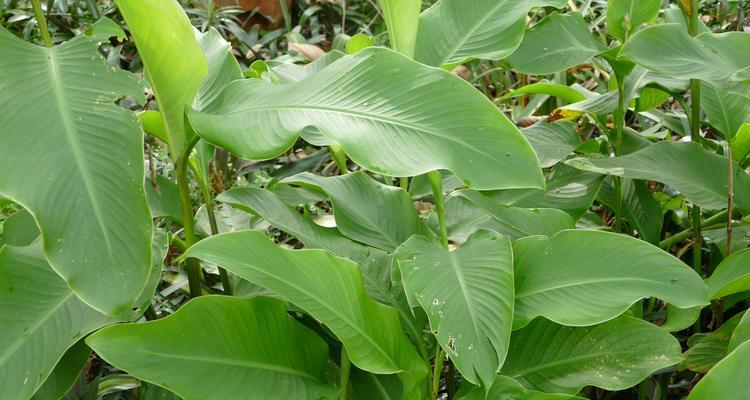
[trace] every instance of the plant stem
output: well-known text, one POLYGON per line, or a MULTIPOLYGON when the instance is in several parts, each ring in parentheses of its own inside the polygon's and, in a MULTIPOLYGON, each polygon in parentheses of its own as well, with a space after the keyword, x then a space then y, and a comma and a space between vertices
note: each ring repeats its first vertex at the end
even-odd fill
MULTIPOLYGON (((691 94, 691 119, 690 123, 691 129, 691 140, 696 143, 700 144, 700 129, 701 107, 701 92, 700 81, 696 79, 690 80, 691 94)), ((700 276, 702 269, 702 255, 701 212, 700 207, 694 204, 692 208, 693 218, 693 230, 695 241, 693 248, 693 268, 700 276)), ((689 32, 692 37, 697 36, 699 23, 699 0, 691 0, 691 5, 689 15, 689 32)))
POLYGON ((339 396, 339 400, 346 400, 348 392, 349 380, 351 366, 351 362, 348 356, 346 349, 342 346, 341 353, 340 378, 340 385, 341 391, 339 396))
POLYGON ((45 46, 49 48, 53 47, 53 44, 48 28, 45 15, 44 14, 41 7, 40 0, 32 0, 32 4, 34 12, 45 46))
MULTIPOLYGON (((188 159, 192 146, 188 146, 190 147, 178 158, 175 166, 176 170, 177 183, 179 190, 183 219, 183 225, 185 236, 185 243, 188 248, 196 243, 196 239, 194 227, 192 204, 190 198, 188 176, 188 159)), ((193 258, 189 258, 185 261, 188 277, 190 293, 191 297, 197 297, 202 294, 201 281, 201 269, 199 261, 193 258)))
MULTIPOLYGON (((678 233, 663 240, 659 243, 659 247, 663 249, 669 249, 673 245, 687 239, 688 238, 693 235, 694 226, 678 233)), ((722 211, 705 220, 701 222, 701 227, 706 227, 711 226, 724 221, 727 216, 727 211, 722 211)))
POLYGON ((436 400, 438 396, 439 392, 440 384, 440 380, 442 373, 445 356, 445 352, 438 343, 436 354, 434 361, 433 373, 432 378, 432 386, 430 394, 430 400, 436 400))
POLYGON ((442 175, 437 171, 430 171, 427 175, 429 181, 432 188, 433 196, 435 204, 435 210, 438 217, 440 233, 440 240, 442 245, 448 250, 448 238, 445 217, 445 212, 444 199, 442 185, 442 175))
MULTIPOLYGON (((219 232, 214 210, 213 200, 206 186, 200 183, 202 195, 203 196, 212 236, 216 236, 219 232)), ((218 267, 221 282, 224 294, 231 296, 232 292, 228 273, 224 267, 218 267)))
MULTIPOLYGON (((622 156, 622 146, 625 122, 626 106, 625 102, 624 83, 625 77, 617 77, 618 95, 618 106, 614 113, 615 125, 615 135, 614 150, 616 158, 622 156)), ((623 228, 622 207, 622 178, 613 176, 615 189, 615 216, 616 220, 615 227, 616 232, 621 233, 623 228)))

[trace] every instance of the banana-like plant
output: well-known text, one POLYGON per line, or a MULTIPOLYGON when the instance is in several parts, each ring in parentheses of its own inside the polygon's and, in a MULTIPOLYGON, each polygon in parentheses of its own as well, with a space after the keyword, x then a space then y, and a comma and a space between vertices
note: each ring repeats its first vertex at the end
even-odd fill
POLYGON ((750 376, 750 317, 739 313, 722 325, 724 311, 748 298, 750 253, 730 235, 738 217, 750 211, 750 179, 743 169, 749 165, 750 33, 700 33, 697 2, 681 2, 685 18, 656 0, 609 0, 606 21, 611 39, 594 36, 581 12, 560 13, 569 1, 440 0, 423 12, 420 0, 379 0, 391 48, 373 46, 365 39, 348 46, 349 55, 333 51, 304 67, 285 63, 257 63, 245 74, 218 31, 196 32, 177 0, 115 0, 143 65, 144 77, 108 66, 96 50, 102 41, 129 37, 118 25, 105 18, 74 39, 54 46, 38 1, 33 1, 45 46, 28 43, 0 26, 0 205, 19 210, 0 223, 0 391, 3 399, 62 398, 76 380, 91 354, 140 381, 142 399, 160 393, 187 399, 408 399, 594 399, 595 388, 617 392, 638 386, 639 398, 665 399, 669 375, 677 367, 706 375, 689 393, 689 400, 749 398, 732 384, 750 376), (590 63, 611 76, 610 89, 599 93, 565 82, 538 81, 498 97, 498 104, 529 96, 560 99, 548 119, 521 130, 486 96, 448 69, 473 59, 500 60, 507 69, 526 76, 557 74, 590 63), (290 173, 267 184, 232 188, 212 198, 212 164, 217 148, 240 159, 272 160, 286 153, 301 140, 329 151, 341 174, 290 173), (191 299, 171 315, 159 319, 151 308, 166 260, 183 266, 191 299), (164 142, 176 178, 145 179, 144 131, 164 142), (652 119, 693 141, 649 140, 628 117, 652 119), (720 241, 727 249, 720 264, 707 261, 701 239, 729 227, 720 241), (693 219, 679 232, 664 238, 664 209, 676 209, 693 219), (682 130, 657 108, 669 99, 684 106, 688 127, 682 130), (143 104, 148 89, 157 108, 137 114, 117 104, 124 97, 143 104), (220 220, 215 201, 250 222, 237 229, 220 220), (332 226, 322 226, 309 215, 311 202, 332 209, 332 226), (704 334, 701 311, 713 304, 712 333, 704 334), (291 249, 267 233, 269 227, 305 248, 291 249), (578 120, 603 134, 582 141, 578 120), (687 352, 672 332, 693 329, 687 352), (547 16, 533 26, 526 26, 529 12, 543 9, 547 16), (196 215, 190 183, 197 186, 203 206, 196 215), (590 210, 614 219, 614 233, 590 210), (719 134, 708 138, 699 132, 703 121, 719 134), (216 267, 221 280, 213 286, 205 276, 216 267), (431 204, 426 216, 415 209, 415 201, 431 204), (692 245, 693 268, 680 259, 692 245))

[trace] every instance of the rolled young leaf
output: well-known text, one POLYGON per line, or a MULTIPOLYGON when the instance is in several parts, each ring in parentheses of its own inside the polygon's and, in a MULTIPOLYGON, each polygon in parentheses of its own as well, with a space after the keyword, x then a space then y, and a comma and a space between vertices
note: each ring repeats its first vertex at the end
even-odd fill
POLYGON ((86 339, 86 343, 108 362, 140 379, 154 383, 176 393, 186 400, 199 399, 214 400, 235 398, 242 392, 241 398, 263 400, 273 398, 312 400, 335 397, 339 390, 324 383, 324 370, 328 357, 328 347, 322 339, 287 314, 285 304, 277 300, 261 297, 245 299, 225 296, 207 296, 192 300, 171 316, 147 323, 115 325, 97 332, 86 339))
POLYGON ((216 101, 201 112, 191 110, 189 117, 192 125, 203 138, 242 157, 252 159, 267 159, 281 154, 295 143, 300 132, 307 126, 315 126, 328 141, 340 145, 353 161, 370 170, 389 176, 413 176, 440 169, 451 170, 468 185, 481 189, 543 187, 543 177, 532 149, 515 126, 488 100, 462 79, 444 70, 426 67, 390 50, 381 48, 367 48, 355 54, 341 58, 319 72, 302 81, 280 85, 253 79, 237 81, 230 84, 216 101))
POLYGON ((396 252, 395 259, 400 269, 404 287, 411 307, 421 307, 427 312, 432 332, 464 378, 475 384, 490 384, 505 359, 509 343, 513 317, 513 259, 510 241, 507 237, 488 230, 480 230, 474 234, 458 249, 451 252, 435 242, 416 235, 401 246, 396 252))
POLYGON ((575 394, 582 388, 589 385, 611 390, 622 390, 635 385, 654 372, 677 363, 682 358, 680 344, 672 335, 647 322, 628 316, 624 316, 599 325, 581 328, 565 327, 540 318, 536 320, 523 329, 514 333, 511 339, 511 346, 502 373, 516 379, 527 387, 545 392, 575 394))
POLYGON ((142 81, 132 74, 108 67, 97 51, 97 41, 85 36, 79 36, 59 46, 44 48, 25 42, 0 26, 0 107, 14 111, 0 113, 0 193, 26 208, 34 217, 41 230, 45 254, 51 266, 84 302, 105 313, 115 315, 130 308, 145 286, 151 267, 152 224, 144 190, 143 138, 136 117, 130 112, 113 104, 122 96, 130 96, 139 101, 144 100, 142 81))
POLYGON ((531 237, 514 242, 516 296, 514 329, 523 327, 536 317, 541 316, 564 325, 575 326, 586 326, 608 321, 623 313, 634 303, 645 297, 656 297, 681 308, 708 304, 707 289, 701 278, 689 267, 673 256, 656 247, 635 238, 601 231, 566 230, 548 239, 543 237, 531 237))
POLYGON ((413 393, 427 373, 424 363, 403 333, 396 311, 369 298, 365 293, 359 268, 354 262, 333 256, 330 252, 319 250, 307 250, 291 251, 280 248, 261 232, 234 232, 211 237, 197 243, 187 250, 183 257, 195 257, 221 266, 245 279, 262 286, 296 305, 324 324, 342 341, 353 364, 366 371, 382 374, 400 373, 405 393, 413 393))

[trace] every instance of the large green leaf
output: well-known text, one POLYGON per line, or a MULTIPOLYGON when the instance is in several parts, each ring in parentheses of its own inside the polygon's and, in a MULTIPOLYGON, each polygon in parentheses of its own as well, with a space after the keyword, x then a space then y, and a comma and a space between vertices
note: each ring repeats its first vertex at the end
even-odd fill
POLYGON ((626 42, 632 32, 637 30, 641 25, 653 22, 657 19, 663 2, 660 0, 608 0, 607 5, 607 26, 610 34, 622 42, 626 42))
MULTIPOLYGON (((195 32, 195 39, 198 43, 205 58, 207 65, 207 71, 204 78, 199 87, 191 104, 193 108, 200 110, 204 108, 218 97, 224 89, 231 81, 242 78, 242 74, 240 66, 231 49, 231 44, 223 38, 217 30, 213 27, 204 33, 195 32)), ((184 39, 186 47, 192 48, 193 47, 187 37, 184 39)), ((193 55, 196 59, 198 55, 193 55)), ((202 68, 199 64, 198 68, 202 68)))
POLYGON ((40 232, 33 215, 23 208, 15 212, 6 219, 2 225, 3 229, 0 244, 4 244, 21 247, 30 245, 35 240, 39 237, 40 232))
POLYGON ((423 237, 415 236, 400 247, 395 256, 400 269, 404 287, 411 307, 421 307, 427 312, 432 332, 465 379, 476 384, 490 384, 503 362, 509 345, 513 315, 513 258, 510 239, 491 231, 481 230, 471 236, 459 249, 452 252, 431 240, 423 237))
POLYGON ((750 313, 744 312, 734 331, 731 336, 728 348, 729 353, 733 351, 742 344, 750 339, 750 313))
POLYGON ((504 190, 487 193, 485 194, 503 204, 519 207, 530 208, 553 208, 567 212, 574 220, 578 220, 591 206, 601 186, 603 177, 597 174, 579 170, 566 165, 561 164, 554 167, 546 177, 546 190, 526 189, 518 189, 504 190))
POLYGON ((733 32, 718 34, 704 33, 694 38, 679 24, 661 24, 644 29, 635 34, 621 50, 620 56, 628 57, 649 70, 669 77, 683 79, 698 79, 711 82, 722 88, 726 88, 729 80, 743 80, 734 75, 750 66, 750 52, 746 51, 750 43, 750 35, 740 32, 733 32))
POLYGON ((552 74, 585 63, 591 58, 605 50, 606 46, 592 35, 588 25, 581 14, 577 12, 565 14, 554 13, 546 17, 526 32, 522 42, 516 51, 507 60, 513 69, 523 73, 537 75, 552 74))
POLYGON ((511 54, 519 45, 523 38, 526 22, 526 16, 532 7, 550 6, 560 8, 565 6, 567 0, 440 0, 422 14, 420 18, 416 52, 416 60, 429 65, 439 65, 459 62, 468 58, 501 59, 511 54))
POLYGON ((143 88, 138 78, 123 71, 109 68, 98 54, 96 42, 84 35, 52 48, 43 48, 23 41, 0 27, 0 103, 7 112, 0 114, 0 171, 0 193, 25 207, 35 217, 43 236, 45 253, 51 265, 82 300, 99 310, 114 315, 130 307, 143 289, 151 266, 150 247, 152 228, 143 185, 142 135, 134 114, 113 104, 122 94, 143 100, 143 88))
POLYGON ((539 315, 564 325, 583 326, 596 324, 612 319, 626 311, 631 305, 645 297, 656 297, 682 308, 708 304, 707 289, 700 277, 690 268, 678 259, 656 247, 635 238, 601 231, 567 230, 559 233, 551 238, 533 237, 516 241, 514 245, 516 289, 515 319, 514 328, 522 327, 539 315))
POLYGON ((575 394, 583 387, 590 385, 610 390, 621 390, 633 386, 655 371, 676 364, 682 357, 679 342, 670 334, 647 322, 628 316, 623 316, 606 323, 590 327, 578 328, 561 326, 540 318, 522 330, 514 333, 511 339, 511 346, 502 372, 515 378, 527 387, 547 392, 575 394))
MULTIPOLYGON (((661 240, 661 233, 663 224, 664 216, 661 205, 654 197, 646 182, 629 179, 622 179, 621 200, 622 212, 631 227, 636 231, 640 238, 654 245, 658 245, 661 240)), ((616 194, 614 184, 610 179, 602 185, 600 192, 600 198, 603 203, 608 206, 611 210, 615 210, 617 205, 616 194)))
POLYGON ((514 379, 508 376, 498 375, 492 383, 489 390, 481 387, 474 388, 465 395, 457 399, 460 400, 583 400, 583 398, 565 394, 550 394, 528 389, 524 387, 514 379))
POLYGON ((31 400, 60 400, 67 393, 68 393, 80 376, 91 354, 91 350, 82 339, 67 350, 43 384, 34 394, 31 400))
POLYGON ((415 49, 417 37, 421 7, 421 0, 379 0, 379 2, 388 31, 391 47, 395 50, 409 57, 413 57, 415 49))
POLYGON ((153 217, 163 217, 181 225, 183 220, 182 211, 180 204, 179 189, 176 183, 165 176, 158 175, 155 180, 147 179, 145 185, 148 202, 153 217))
POLYGON ((522 130, 523 135, 527 138, 538 157, 542 168, 550 168, 565 158, 581 145, 581 141, 574 123, 569 121, 553 122, 542 121, 522 130))
POLYGON ((135 42, 140 57, 144 65, 145 74, 150 83, 162 116, 172 158, 175 159, 182 154, 189 138, 185 125, 185 108, 191 105, 209 69, 200 45, 196 40, 193 28, 180 3, 175 0, 150 1, 146 0, 115 0, 117 5, 135 42))
POLYGON ((402 332, 401 325, 395 310, 372 300, 365 293, 359 268, 354 262, 333 256, 330 252, 319 250, 307 250, 291 251, 280 248, 261 232, 235 232, 210 237, 194 245, 185 253, 185 257, 194 257, 222 266, 245 279, 262 286, 293 303, 327 326, 343 343, 353 364, 366 371, 382 374, 400 373, 407 394, 419 389, 418 384, 427 374, 424 363, 402 332))
POLYGON ((297 185, 327 194, 331 199, 337 228, 346 236, 354 240, 391 252, 413 235, 426 233, 424 227, 419 218, 408 193, 403 189, 379 183, 363 172, 359 171, 341 176, 325 178, 317 175, 305 173, 285 179, 283 183, 297 185))
POLYGON ((87 344, 104 360, 140 379, 151 382, 174 392, 187 400, 236 398, 242 392, 241 398, 258 399, 281 398, 315 400, 335 397, 338 390, 324 383, 324 371, 328 358, 328 346, 316 334, 286 314, 286 304, 277 300, 261 297, 245 299, 222 296, 207 296, 190 301, 174 314, 163 319, 147 323, 115 325, 101 330, 86 339, 87 344))
POLYGON ((701 373, 707 373, 711 368, 728 354, 729 350, 730 340, 741 319, 744 314, 737 314, 723 324, 715 331, 705 334, 697 334, 690 338, 687 344, 691 347, 684 354, 685 358, 678 364, 678 369, 687 369, 701 373))
POLYGON ((564 211, 553 209, 529 209, 507 206, 492 199, 475 190, 466 189, 452 193, 450 198, 459 197, 467 200, 480 209, 494 220, 495 224, 492 229, 516 239, 528 236, 539 235, 551 236, 562 230, 575 228, 574 220, 564 211))
POLYGON ((52 270, 42 254, 41 244, 37 242, 30 247, 17 247, 5 246, 0 249, 0 391, 4 400, 26 400, 42 385, 66 351, 87 334, 105 325, 131 317, 129 309, 121 318, 110 317, 94 310, 78 299, 62 279, 52 270))
POLYGON ((750 374, 750 342, 745 342, 737 348, 708 372, 694 388, 688 397, 688 400, 705 400, 710 399, 733 400, 747 400, 747 393, 744 389, 738 388, 738 384, 745 381, 750 374))
POLYGON ((750 263, 750 249, 745 249, 732 254, 721 262, 716 268, 712 274, 706 281, 709 291, 710 298, 715 299, 729 295, 742 292, 750 289, 750 270, 748 266, 750 263))
POLYGON ((711 125, 719 131, 726 140, 733 139, 743 125, 750 122, 750 86, 747 86, 745 91, 746 95, 735 94, 706 82, 701 82, 701 105, 706 114, 711 125))
POLYGON ((370 170, 389 176, 412 176, 439 169, 451 170, 468 184, 481 189, 517 187, 542 187, 542 175, 533 151, 515 126, 489 101, 466 82, 449 72, 424 66, 388 49, 368 48, 353 55, 344 57, 303 81, 282 85, 251 79, 232 82, 217 100, 202 112, 193 111, 189 113, 191 124, 203 138, 242 157, 253 159, 272 158, 282 153, 296 142, 299 132, 311 125, 318 128, 327 141, 339 144, 354 161, 370 170), (513 174, 487 174, 488 170, 513 170, 513 174))
MULTIPOLYGON (((723 209, 727 206, 728 180, 727 172, 728 166, 727 158, 710 152, 693 142, 665 142, 654 144, 634 153, 615 158, 576 158, 565 162, 579 169, 627 178, 649 180, 665 183, 682 193, 692 202, 702 207, 710 209, 723 209)), ((735 163, 734 168, 734 197, 736 206, 743 210, 750 210, 750 177, 735 163)))

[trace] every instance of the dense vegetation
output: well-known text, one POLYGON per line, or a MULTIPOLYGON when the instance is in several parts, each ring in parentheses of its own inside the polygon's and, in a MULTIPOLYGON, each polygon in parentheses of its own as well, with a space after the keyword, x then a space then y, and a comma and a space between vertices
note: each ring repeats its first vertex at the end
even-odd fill
POLYGON ((480 400, 647 399, 750 400, 750 248, 750 67, 750 5, 743 1, 653 0, 345 0, 243 1, 243 7, 207 0, 0 0, 0 399, 239 399, 480 400))

